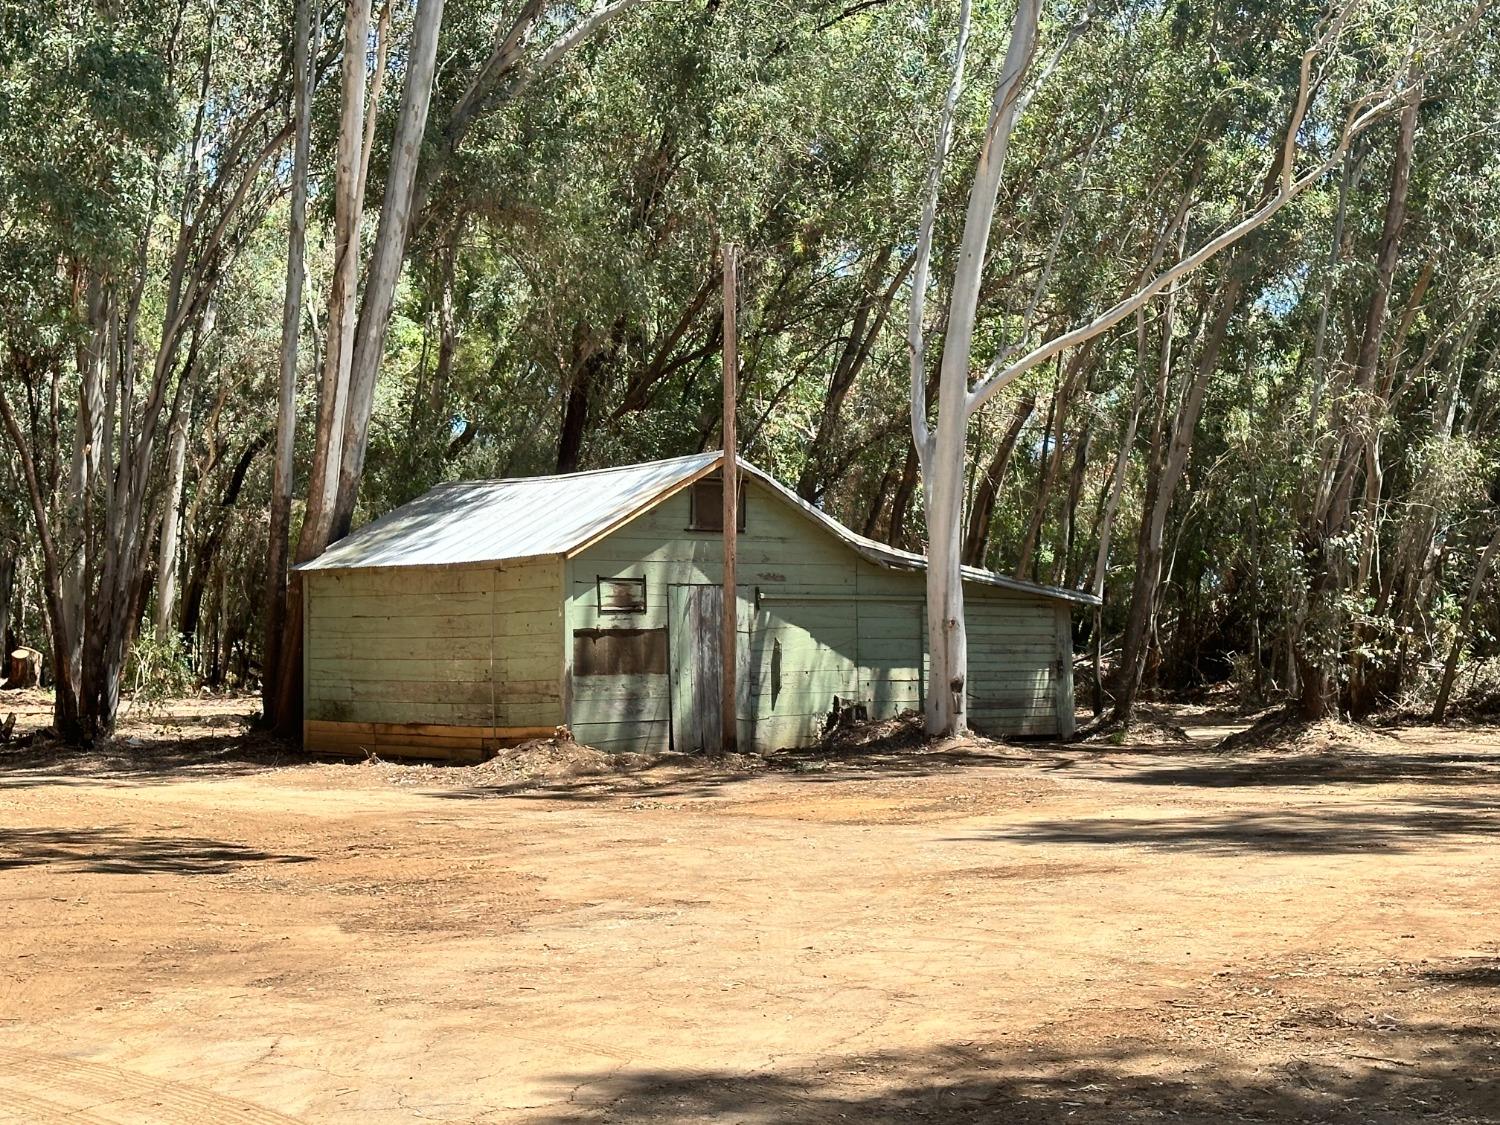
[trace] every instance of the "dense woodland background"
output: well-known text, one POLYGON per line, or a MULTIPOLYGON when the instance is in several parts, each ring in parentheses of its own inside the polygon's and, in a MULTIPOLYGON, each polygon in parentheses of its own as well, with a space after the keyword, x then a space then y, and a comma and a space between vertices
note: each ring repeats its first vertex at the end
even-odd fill
MULTIPOLYGON (((376 334, 355 525, 447 479, 565 471, 695 452, 718 443, 721 245, 741 247, 741 438, 746 455, 859 532, 922 551, 922 497, 909 417, 906 315, 924 181, 953 48, 957 5, 931 0, 696 0, 590 3, 377 0, 361 37, 346 5, 236 0, 0 0, 0 394, 7 455, 0 463, 0 633, 43 650, 76 697, 58 725, 80 739, 108 734, 121 690, 173 678, 214 687, 259 685, 277 646, 284 557, 297 547, 327 418, 332 297, 350 275, 366 320, 383 253, 397 263, 388 330, 376 334), (436 44, 426 125, 403 111, 424 8, 436 44), (305 285, 288 305, 288 241, 299 168, 307 175, 305 285), (415 178, 403 245, 381 244, 405 154, 415 178), (286 309, 294 308, 295 428, 278 419, 286 309), (298 74, 310 93, 306 158, 296 159, 298 74), (290 546, 277 533, 276 493, 290 496, 290 546), (353 125, 367 155, 339 172, 353 125), (352 241, 339 235, 354 200, 365 212, 352 241), (357 67, 370 105, 344 97, 357 67), (291 473, 277 489, 278 429, 291 473)), ((1318 184, 1122 325, 1010 384, 971 425, 963 554, 974 565, 1105 595, 1103 612, 1076 620, 1080 668, 1099 654, 1107 677, 1096 703, 1126 718, 1139 690, 1178 691, 1231 680, 1251 699, 1311 698, 1358 717, 1395 704, 1431 709, 1447 664, 1455 697, 1482 698, 1500 679, 1500 262, 1500 39, 1491 13, 1409 0, 1380 0, 1352 10, 1299 141, 1311 153, 1332 142, 1348 89, 1397 60, 1415 92, 1368 129, 1318 184), (1406 49, 1438 14, 1464 30, 1437 55, 1406 49)), ((1054 334, 1084 320, 1254 207, 1273 171, 1305 47, 1330 12, 1305 0, 1120 2, 1044 4, 1040 49, 1000 192, 974 343, 980 365, 1019 329, 1054 334)), ((934 244, 934 278, 947 277, 1014 5, 979 3, 934 244)))

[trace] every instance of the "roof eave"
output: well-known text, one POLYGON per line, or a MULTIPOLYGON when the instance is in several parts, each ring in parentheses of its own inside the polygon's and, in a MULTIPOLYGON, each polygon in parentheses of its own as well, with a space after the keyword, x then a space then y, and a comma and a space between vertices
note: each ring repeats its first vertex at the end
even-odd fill
MULTIPOLYGON (((783 501, 823 526, 867 561, 891 570, 925 571, 928 563, 924 556, 875 542, 857 534, 799 496, 761 469, 739 457, 740 468, 768 488, 783 501)), ((1091 607, 1101 605, 1103 600, 1089 593, 1025 581, 975 567, 963 567, 961 572, 964 579, 1024 594, 1091 607)))

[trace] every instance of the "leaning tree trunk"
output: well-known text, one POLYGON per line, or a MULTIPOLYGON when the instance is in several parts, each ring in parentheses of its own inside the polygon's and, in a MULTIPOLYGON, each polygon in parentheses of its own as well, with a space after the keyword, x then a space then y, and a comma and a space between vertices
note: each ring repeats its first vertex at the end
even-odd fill
POLYGON ((218 503, 212 527, 199 544, 186 587, 179 627, 186 646, 191 650, 194 646, 205 588, 251 465, 260 452, 271 443, 272 433, 264 432, 250 440, 237 460, 225 489, 218 503))
MULTIPOLYGON (((158 549, 157 576, 157 600, 154 630, 157 642, 165 642, 171 635, 175 614, 178 589, 179 542, 182 525, 187 446, 191 427, 197 361, 195 355, 191 355, 184 369, 169 440, 167 479, 158 549)), ((204 317, 201 335, 211 335, 215 311, 211 304, 204 317)))
MULTIPOLYGON (((1243 281, 1230 261, 1231 276, 1220 297, 1219 308, 1203 342, 1192 381, 1180 403, 1157 478, 1148 484, 1148 504, 1144 511, 1138 540, 1135 581, 1122 650, 1120 674, 1112 720, 1125 724, 1132 720, 1145 669, 1151 625, 1155 618, 1164 561, 1164 528, 1190 455, 1198 419, 1232 319, 1238 307, 1243 281)), ((1165 382, 1160 381, 1157 390, 1164 394, 1165 382)), ((1164 341, 1164 364, 1168 362, 1165 351, 1170 346, 1164 341)))
POLYGON ((1014 572, 1016 577, 1024 580, 1030 577, 1052 493, 1057 481, 1066 452, 1063 438, 1069 413, 1082 386, 1092 350, 1091 344, 1085 344, 1070 358, 1055 394, 1051 414, 1050 435, 1045 435, 1051 443, 1049 454, 1033 503, 1031 516, 1022 542, 1014 572))
POLYGON ((989 544, 994 514, 1006 472, 1022 431, 1035 410, 1036 398, 1034 394, 1027 396, 1017 403, 1010 423, 995 453, 987 465, 977 484, 964 540, 963 561, 967 565, 983 568, 989 544))
POLYGON ((310 150, 312 62, 317 56, 317 0, 297 0, 293 35, 293 96, 296 134, 293 153, 287 263, 278 384, 276 435, 267 547, 266 614, 262 668, 263 722, 277 714, 276 695, 280 680, 286 609, 291 505, 293 493, 298 349, 301 325, 305 274, 306 212, 310 150))
POLYGON ((1375 387, 1378 362, 1388 320, 1389 299, 1399 259, 1399 244, 1404 221, 1420 99, 1420 85, 1409 92, 1402 114, 1393 158, 1391 180, 1377 255, 1375 275, 1350 383, 1353 398, 1348 407, 1346 428, 1327 488, 1321 488, 1304 535, 1309 579, 1308 604, 1319 625, 1306 633, 1323 652, 1304 644, 1298 658, 1301 677, 1300 715, 1312 722, 1338 713, 1339 694, 1326 649, 1343 649, 1344 623, 1339 601, 1348 581, 1347 568, 1332 549, 1334 541, 1346 533, 1352 516, 1354 486, 1368 440, 1369 398, 1375 387))
POLYGON ((1447 657, 1432 714, 1432 721, 1437 724, 1444 724, 1459 661, 1470 631, 1474 611, 1489 568, 1496 554, 1500 552, 1500 524, 1478 560, 1454 639, 1447 657))
MULTIPOLYGON (((1094 608, 1091 641, 1093 674, 1092 709, 1096 719, 1103 714, 1105 704, 1103 681, 1103 652, 1104 600, 1115 519, 1123 496, 1125 480, 1139 425, 1146 383, 1147 361, 1147 335, 1144 311, 1137 314, 1137 362, 1129 412, 1102 503, 1098 524, 1097 545, 1090 589, 1099 602, 1094 608)), ((1170 335, 1170 326, 1173 321, 1178 288, 1175 284, 1168 290, 1163 313, 1164 335, 1170 335)))

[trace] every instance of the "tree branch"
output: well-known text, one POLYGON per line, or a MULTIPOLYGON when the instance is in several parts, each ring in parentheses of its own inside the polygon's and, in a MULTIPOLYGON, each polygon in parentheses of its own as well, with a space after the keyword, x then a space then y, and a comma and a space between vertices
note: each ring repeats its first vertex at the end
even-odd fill
POLYGON ((970 35, 972 7, 971 0, 961 0, 959 29, 948 88, 942 108, 926 184, 916 252, 912 273, 912 292, 908 328, 908 346, 911 370, 910 409, 913 440, 924 471, 931 452, 931 438, 927 421, 925 344, 923 331, 933 238, 943 169, 951 147, 954 117, 958 100, 962 92, 966 53, 970 35))

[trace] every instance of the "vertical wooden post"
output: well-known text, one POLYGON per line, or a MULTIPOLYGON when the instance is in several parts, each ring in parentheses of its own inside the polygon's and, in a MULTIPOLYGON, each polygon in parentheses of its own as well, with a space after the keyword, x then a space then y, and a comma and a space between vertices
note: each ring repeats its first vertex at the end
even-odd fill
POLYGON ((721 654, 723 663, 721 708, 722 726, 721 750, 725 753, 735 752, 737 745, 737 667, 738 663, 736 569, 737 554, 738 486, 736 407, 738 358, 737 349, 737 257, 735 245, 726 244, 723 251, 723 409, 722 432, 723 456, 721 468, 723 511, 723 590, 721 654))

